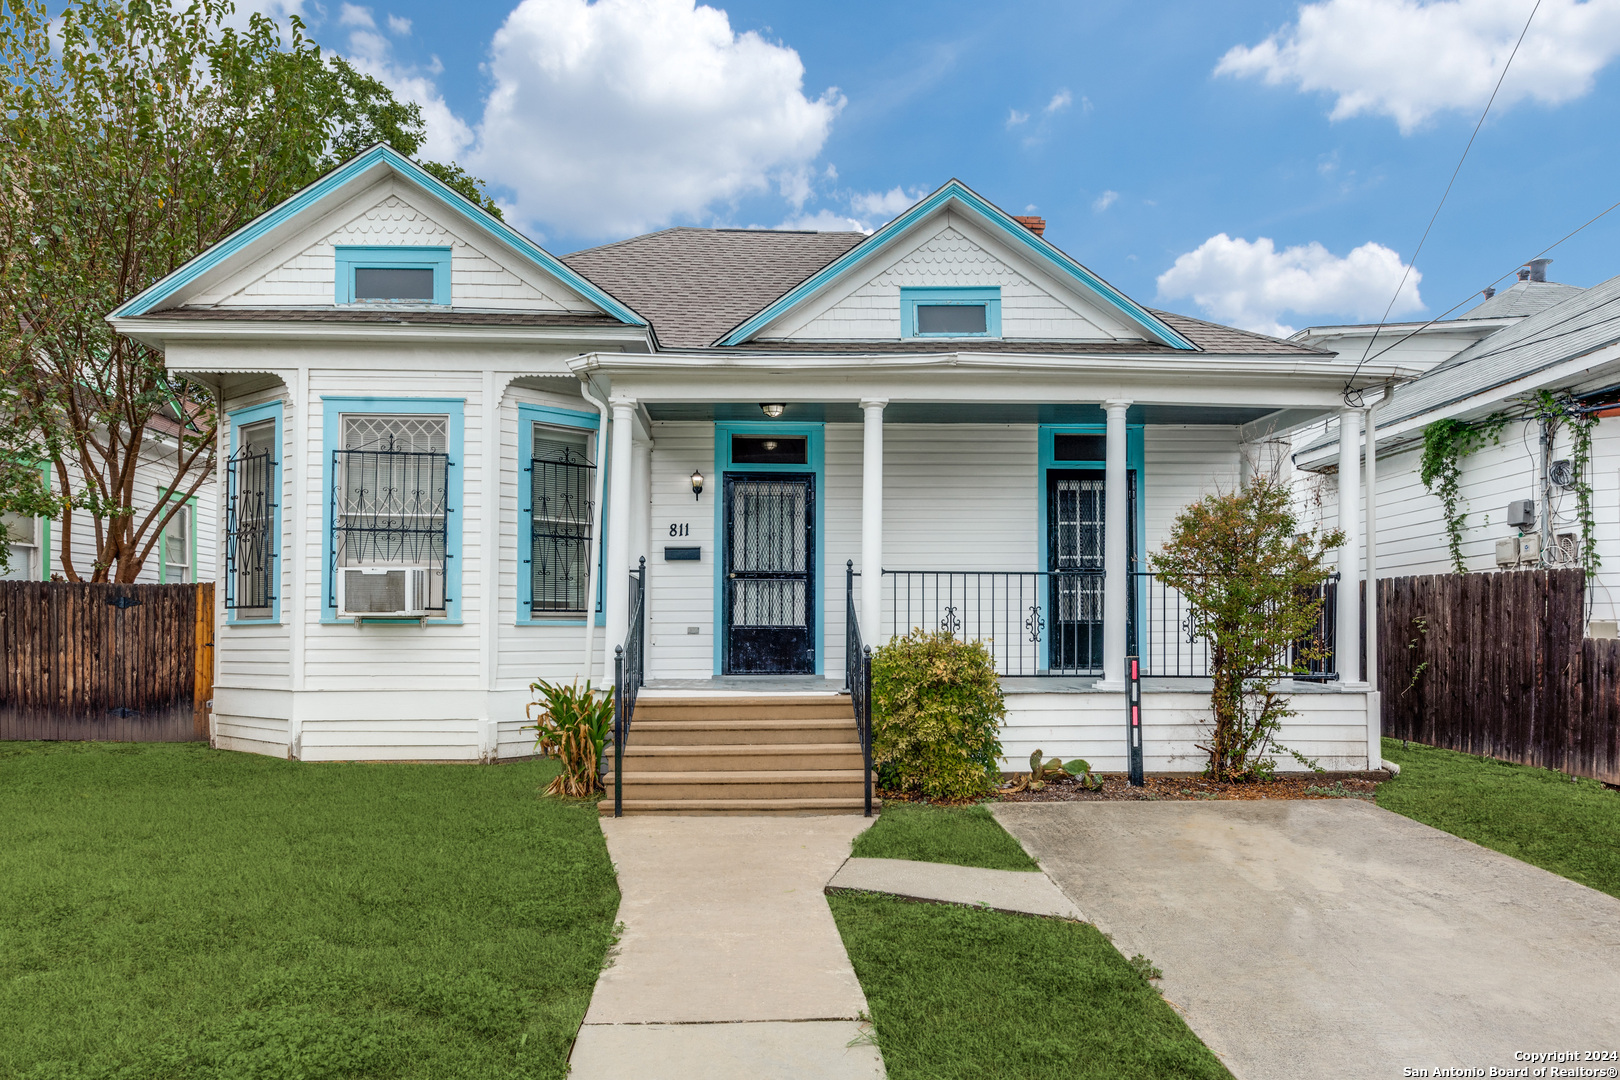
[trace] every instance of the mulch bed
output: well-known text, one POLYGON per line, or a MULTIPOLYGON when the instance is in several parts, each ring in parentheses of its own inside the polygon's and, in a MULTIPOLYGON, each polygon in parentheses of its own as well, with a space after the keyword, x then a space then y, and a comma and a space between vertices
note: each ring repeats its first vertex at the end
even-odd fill
MULTIPOLYGON (((1223 783, 1190 776, 1147 776, 1141 788, 1130 786, 1125 775, 1102 775, 1103 787, 1099 790, 1086 790, 1071 778, 1049 781, 1042 791, 1000 792, 984 800, 963 800, 962 804, 981 801, 1026 802, 1119 801, 1295 800, 1347 798, 1373 799, 1379 781, 1359 778, 1330 778, 1312 775, 1279 778, 1265 782, 1243 783, 1223 783)), ((925 802, 930 801, 912 793, 883 791, 882 798, 890 802, 925 802)))

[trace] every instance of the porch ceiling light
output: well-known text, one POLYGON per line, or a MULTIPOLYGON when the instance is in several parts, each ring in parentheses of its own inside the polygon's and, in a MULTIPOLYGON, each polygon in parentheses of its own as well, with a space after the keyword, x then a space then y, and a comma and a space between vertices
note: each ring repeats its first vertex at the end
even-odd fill
POLYGON ((703 490, 704 484, 704 477, 700 470, 694 470, 690 478, 695 500, 699 500, 703 490))
POLYGON ((771 419, 779 418, 785 412, 785 405, 777 403, 762 403, 760 406, 765 415, 771 419))

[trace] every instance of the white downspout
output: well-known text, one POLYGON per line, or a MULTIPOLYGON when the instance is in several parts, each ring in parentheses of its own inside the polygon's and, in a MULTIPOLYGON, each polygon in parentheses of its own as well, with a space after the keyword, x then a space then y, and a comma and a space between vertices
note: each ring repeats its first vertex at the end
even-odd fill
POLYGON ((1366 407, 1365 428, 1365 569, 1366 593, 1364 609, 1365 629, 1365 662, 1369 687, 1368 700, 1368 768, 1372 771, 1381 767, 1381 700, 1379 676, 1378 629, 1377 503, 1376 426, 1375 409, 1380 400, 1366 407))
MULTIPOLYGON (((608 464, 607 454, 611 416, 607 399, 593 396, 590 376, 581 375, 581 395, 597 408, 600 419, 596 444, 597 476, 592 528, 593 545, 596 549, 590 553, 590 570, 588 578, 587 615, 585 622, 583 668, 588 681, 592 675, 596 622, 595 603, 600 591, 601 558, 608 464)), ((600 681, 605 683, 607 678, 605 670, 600 681)))

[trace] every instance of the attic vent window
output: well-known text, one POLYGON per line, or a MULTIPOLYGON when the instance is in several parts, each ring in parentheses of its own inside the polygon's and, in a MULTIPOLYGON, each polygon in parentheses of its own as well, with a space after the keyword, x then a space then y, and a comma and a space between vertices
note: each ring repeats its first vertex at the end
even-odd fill
POLYGON ((451 247, 379 246, 334 246, 335 302, 340 305, 363 304, 428 304, 447 306, 451 303, 451 247))
POLYGON ((999 338, 1001 334, 1001 299, 999 287, 917 287, 901 289, 901 312, 902 336, 906 338, 999 338))

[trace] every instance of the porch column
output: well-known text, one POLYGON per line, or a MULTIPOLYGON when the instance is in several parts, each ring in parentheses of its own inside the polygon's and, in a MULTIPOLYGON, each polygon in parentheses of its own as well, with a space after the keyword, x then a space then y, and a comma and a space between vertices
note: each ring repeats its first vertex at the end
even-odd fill
POLYGON ((607 553, 604 561, 607 682, 611 683, 614 649, 624 644, 629 622, 627 575, 630 568, 630 553, 634 524, 632 514, 632 490, 634 486, 633 443, 636 403, 633 398, 614 396, 609 399, 612 413, 610 454, 608 459, 609 479, 609 511, 607 525, 607 553))
POLYGON ((863 399, 860 403, 864 413, 863 472, 860 572, 861 576, 859 618, 864 644, 875 647, 884 639, 881 632, 882 606, 883 512, 883 411, 888 399, 863 399))
POLYGON ((631 548, 627 557, 627 565, 633 568, 639 558, 644 557, 652 562, 651 533, 651 458, 654 447, 650 439, 638 439, 634 443, 633 527, 631 548))
POLYGON ((1129 513, 1126 418, 1130 402, 1117 400, 1105 402, 1106 418, 1104 537, 1104 586, 1103 673, 1099 685, 1111 689, 1123 689, 1126 651, 1129 588, 1128 565, 1129 513))
POLYGON ((1346 407, 1340 410, 1338 492, 1338 526, 1346 537, 1338 558, 1339 581, 1335 641, 1336 667, 1341 685, 1360 684, 1360 602, 1359 593, 1360 561, 1360 409, 1346 407))

